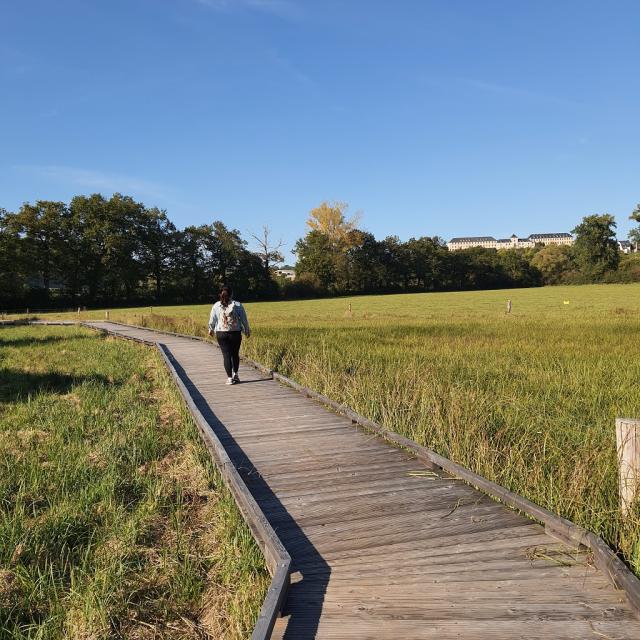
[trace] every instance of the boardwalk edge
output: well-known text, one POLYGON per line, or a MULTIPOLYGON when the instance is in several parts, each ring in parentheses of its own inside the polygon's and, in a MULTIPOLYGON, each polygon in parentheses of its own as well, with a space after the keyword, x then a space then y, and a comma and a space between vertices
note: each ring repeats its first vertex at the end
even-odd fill
MULTIPOLYGON (((251 640, 266 640, 270 638, 276 620, 280 614, 290 585, 291 558, 247 487, 217 436, 196 405, 192 397, 171 361, 170 352, 164 344, 158 342, 142 340, 133 336, 125 336, 82 322, 81 326, 123 339, 127 339, 150 346, 156 346, 164 363, 168 370, 197 426, 199 434, 218 468, 240 511, 263 555, 272 578, 251 636, 251 640)), ((117 323, 123 326, 134 326, 117 323)), ((143 327, 135 327, 142 329, 150 329, 143 327)))

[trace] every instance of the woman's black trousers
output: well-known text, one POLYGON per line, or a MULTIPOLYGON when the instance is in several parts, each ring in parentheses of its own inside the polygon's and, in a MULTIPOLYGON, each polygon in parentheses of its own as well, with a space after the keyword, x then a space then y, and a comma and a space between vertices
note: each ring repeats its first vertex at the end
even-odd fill
POLYGON ((232 377, 233 372, 238 372, 239 368, 239 354, 242 337, 241 331, 216 331, 216 337, 223 355, 224 367, 228 377, 232 377))

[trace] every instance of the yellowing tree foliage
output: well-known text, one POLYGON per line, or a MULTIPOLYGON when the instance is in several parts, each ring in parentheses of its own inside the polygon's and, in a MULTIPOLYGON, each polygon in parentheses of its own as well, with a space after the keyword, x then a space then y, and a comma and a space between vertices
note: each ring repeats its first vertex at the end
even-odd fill
POLYGON ((345 215, 348 205, 343 202, 338 202, 330 203, 325 201, 311 211, 307 223, 311 230, 320 232, 328 237, 334 245, 348 245, 349 234, 355 229, 359 219, 358 215, 354 216, 348 220, 345 215))

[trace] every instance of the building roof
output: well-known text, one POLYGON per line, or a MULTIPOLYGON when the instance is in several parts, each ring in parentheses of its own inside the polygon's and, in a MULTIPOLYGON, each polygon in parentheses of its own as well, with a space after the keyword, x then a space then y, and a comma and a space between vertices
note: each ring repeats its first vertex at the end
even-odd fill
POLYGON ((484 236, 482 237, 463 237, 453 238, 449 241, 450 243, 465 242, 495 242, 496 240, 494 237, 484 236))
POLYGON ((567 233, 546 233, 544 234, 531 234, 528 239, 532 240, 539 239, 564 238, 572 238, 571 234, 567 233))
POLYGON ((618 244, 623 247, 630 247, 631 245, 630 241, 626 240, 617 240, 618 244))

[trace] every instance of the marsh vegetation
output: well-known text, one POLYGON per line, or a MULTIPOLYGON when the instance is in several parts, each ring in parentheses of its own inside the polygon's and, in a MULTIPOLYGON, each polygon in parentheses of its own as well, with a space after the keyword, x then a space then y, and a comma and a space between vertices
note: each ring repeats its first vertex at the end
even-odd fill
POLYGON ((157 353, 147 347, 106 338, 89 330, 61 327, 6 327, 0 329, 0 636, 11 639, 68 637, 81 640, 111 638, 244 638, 250 633, 269 580, 261 555, 213 464, 157 353))
MULTIPOLYGON (((614 422, 615 416, 640 417, 640 284, 487 291, 358 297, 292 302, 258 303, 246 305, 255 331, 242 347, 245 354, 468 467, 603 536, 640 573, 640 504, 627 519, 619 515, 614 422), (512 300, 512 313, 506 314, 506 299, 512 300)), ((111 311, 112 319, 204 336, 209 306, 197 306, 111 311)), ((101 311, 86 316, 105 317, 101 311)))

